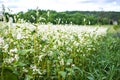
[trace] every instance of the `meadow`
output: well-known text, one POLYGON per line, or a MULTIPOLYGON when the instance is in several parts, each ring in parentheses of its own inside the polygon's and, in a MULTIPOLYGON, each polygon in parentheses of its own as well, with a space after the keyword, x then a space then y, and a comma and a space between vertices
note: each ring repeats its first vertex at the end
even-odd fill
POLYGON ((108 31, 114 26, 106 26, 108 27, 101 26, 95 25, 97 26, 88 26, 84 25, 80 26, 76 25, 55 25, 49 24, 45 25, 37 24, 31 24, 26 22, 24 23, 0 22, 0 80, 120 80, 120 38, 116 36, 115 37, 109 34, 108 31))

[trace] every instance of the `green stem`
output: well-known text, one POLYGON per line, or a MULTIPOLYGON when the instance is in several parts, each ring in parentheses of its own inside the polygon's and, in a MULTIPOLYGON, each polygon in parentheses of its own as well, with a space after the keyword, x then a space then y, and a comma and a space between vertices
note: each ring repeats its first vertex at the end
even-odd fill
POLYGON ((58 80, 61 80, 59 72, 59 66, 58 62, 56 62, 57 70, 57 76, 58 80))
MULTIPOLYGON (((37 42, 36 31, 36 29, 34 35, 33 33, 34 41, 34 55, 33 53, 34 57, 34 65, 38 66, 37 65, 36 61, 36 57, 37 45, 36 47, 37 42)), ((34 80, 36 76, 37 75, 34 75, 34 80)))
POLYGON ((4 80, 4 63, 2 63, 2 67, 1 76, 1 80, 4 80))
POLYGON ((2 69, 1 74, 1 80, 4 80, 4 65, 5 67, 4 62, 5 55, 6 54, 2 53, 3 56, 2 61, 1 71, 2 69))
POLYGON ((84 54, 82 54, 82 64, 83 64, 82 68, 83 66, 82 70, 83 74, 82 75, 82 79, 84 79, 84 66, 85 68, 84 59, 84 54))
POLYGON ((47 78, 49 78, 50 74, 50 67, 49 60, 47 60, 47 78))
MULTIPOLYGON (((64 66, 63 64, 61 72, 62 71, 64 71, 64 68, 65 64, 64 66)), ((61 79, 64 80, 64 78, 61 79)))
POLYGON ((35 56, 36 58, 36 49, 37 51, 36 46, 36 32, 34 35, 34 63, 36 63, 35 58, 36 60, 35 56))
POLYGON ((71 72, 69 76, 68 74, 68 80, 72 80, 71 77, 71 72))
POLYGON ((61 80, 60 75, 58 72, 58 80, 61 80))

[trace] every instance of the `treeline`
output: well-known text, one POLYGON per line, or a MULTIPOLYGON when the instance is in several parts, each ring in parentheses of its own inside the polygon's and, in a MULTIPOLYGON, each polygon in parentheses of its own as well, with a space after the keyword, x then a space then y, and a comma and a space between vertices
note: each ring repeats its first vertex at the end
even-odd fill
POLYGON ((51 10, 29 10, 26 12, 20 12, 16 14, 13 14, 5 13, 6 19, 6 21, 9 21, 9 17, 12 17, 13 18, 13 22, 17 22, 21 20, 23 20, 27 22, 36 23, 42 23, 46 24, 50 22, 50 23, 57 24, 70 24, 85 25, 98 25, 96 24, 105 25, 113 24, 115 22, 119 24, 120 22, 120 12, 112 12, 96 11, 72 11, 58 12, 51 10))

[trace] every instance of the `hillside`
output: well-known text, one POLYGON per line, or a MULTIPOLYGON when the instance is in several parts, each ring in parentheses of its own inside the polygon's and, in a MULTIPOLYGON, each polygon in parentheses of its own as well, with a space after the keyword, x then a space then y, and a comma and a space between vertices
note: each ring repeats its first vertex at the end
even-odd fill
POLYGON ((120 23, 120 12, 112 12, 96 11, 72 11, 58 12, 50 10, 29 10, 26 12, 20 12, 16 14, 13 14, 5 13, 5 15, 8 22, 8 16, 11 16, 14 20, 15 23, 16 21, 17 23, 18 19, 22 19, 28 22, 35 23, 37 22, 46 23, 50 22, 54 24, 70 24, 85 25, 98 25, 96 24, 102 25, 106 25, 113 24, 115 21, 117 24, 120 23))

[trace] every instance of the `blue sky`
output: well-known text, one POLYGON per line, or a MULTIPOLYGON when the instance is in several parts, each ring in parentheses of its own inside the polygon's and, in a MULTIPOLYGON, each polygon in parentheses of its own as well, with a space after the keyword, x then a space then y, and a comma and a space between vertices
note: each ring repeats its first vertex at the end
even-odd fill
POLYGON ((13 12, 15 13, 21 11, 27 11, 29 9, 36 9, 37 5, 39 9, 48 10, 48 9, 52 10, 61 11, 71 11, 75 10, 84 11, 102 11, 100 10, 109 11, 119 11, 120 13, 120 1, 118 0, 0 0, 0 11, 2 10, 1 5, 4 4, 6 8, 10 8, 12 11, 13 12))

